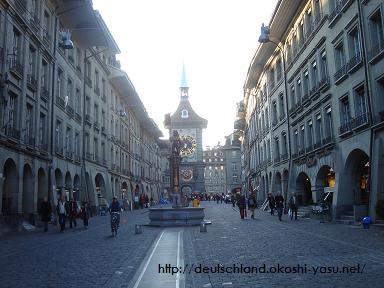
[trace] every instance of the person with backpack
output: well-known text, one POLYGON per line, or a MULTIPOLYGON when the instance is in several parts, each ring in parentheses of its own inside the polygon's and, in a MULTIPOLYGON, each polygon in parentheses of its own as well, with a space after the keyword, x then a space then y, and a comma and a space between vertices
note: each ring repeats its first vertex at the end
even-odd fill
POLYGON ((274 215, 275 203, 275 199, 273 195, 271 194, 273 193, 268 193, 268 202, 270 210, 270 213, 273 217, 274 215))
POLYGON ((282 221, 282 215, 284 207, 284 199, 280 191, 277 194, 277 196, 275 198, 276 207, 278 214, 279 221, 282 221))
POLYGON ((255 209, 257 208, 256 193, 253 191, 250 195, 248 199, 248 208, 251 212, 251 219, 255 219, 254 218, 255 209))
POLYGON ((246 209, 246 200, 244 195, 241 195, 238 201, 237 202, 237 206, 239 207, 240 215, 241 219, 244 219, 246 209))

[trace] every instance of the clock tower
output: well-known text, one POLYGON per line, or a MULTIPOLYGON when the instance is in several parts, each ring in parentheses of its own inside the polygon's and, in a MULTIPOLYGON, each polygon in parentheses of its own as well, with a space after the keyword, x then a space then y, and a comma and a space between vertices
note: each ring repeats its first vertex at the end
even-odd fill
POLYGON ((183 64, 182 76, 180 87, 180 101, 176 112, 172 115, 165 118, 164 125, 170 132, 171 136, 176 129, 179 135, 182 145, 180 151, 181 160, 180 165, 180 186, 181 192, 189 197, 194 192, 205 192, 204 177, 204 172, 205 164, 203 161, 202 130, 207 127, 208 120, 200 117, 193 109, 189 100, 189 89, 186 78, 185 68, 183 64))

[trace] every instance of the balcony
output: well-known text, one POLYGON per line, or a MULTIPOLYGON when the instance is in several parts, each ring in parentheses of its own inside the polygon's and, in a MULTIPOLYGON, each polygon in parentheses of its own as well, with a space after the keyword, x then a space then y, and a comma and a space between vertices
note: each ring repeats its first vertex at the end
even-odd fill
POLYGON ((334 75, 335 84, 337 85, 341 83, 342 81, 346 79, 347 75, 347 65, 342 65, 337 71, 334 75))
POLYGON ((346 122, 339 127, 339 132, 340 136, 344 135, 350 132, 352 132, 352 120, 347 120, 346 122))
POLYGON ((43 143, 45 142, 41 143, 40 143, 39 147, 40 153, 47 153, 48 151, 48 143, 43 143))
POLYGON ((38 87, 37 79, 33 76, 35 75, 29 74, 27 76, 27 84, 28 88, 29 88, 34 91, 38 90, 37 89, 37 85, 38 87))
POLYGON ((35 33, 38 33, 40 28, 40 21, 37 15, 35 14, 36 15, 31 15, 30 20, 30 25, 32 29, 35 33))
POLYGON ((95 153, 95 160, 98 164, 100 161, 100 159, 97 153, 95 153))
POLYGON ((280 161, 280 156, 276 156, 274 159, 274 163, 279 163, 280 161))
POLYGON ((319 83, 319 87, 321 91, 321 92, 325 92, 330 86, 330 80, 328 76, 324 76, 320 81, 319 83))
POLYGON ((111 166, 111 170, 114 171, 116 170, 116 164, 112 164, 111 166))
POLYGON ((44 44, 48 46, 49 48, 51 41, 51 37, 47 30, 45 28, 43 31, 43 40, 44 44))
POLYGON ((312 151, 313 151, 314 148, 313 145, 308 145, 305 149, 306 153, 308 153, 312 151))
POLYGON ((102 162, 102 164, 106 166, 107 164, 107 163, 106 159, 103 159, 102 162))
POLYGON ((279 119, 281 121, 283 121, 285 118, 285 113, 281 113, 283 114, 280 114, 279 119))
POLYGON ((304 106, 307 102, 308 100, 309 102, 310 98, 309 94, 304 94, 302 98, 302 102, 304 106))
POLYGON ((234 129, 238 130, 245 131, 245 120, 243 119, 237 119, 236 121, 235 119, 234 125, 234 129))
POLYGON ((87 152, 85 156, 87 160, 93 160, 93 154, 92 154, 88 152, 87 152))
POLYGON ((25 15, 23 14, 27 11, 26 2, 25 0, 14 0, 15 2, 15 6, 18 12, 19 13, 23 16, 25 15))
POLYGON ((321 147, 322 145, 321 140, 317 141, 319 142, 314 143, 313 148, 313 149, 317 149, 321 147))
POLYGON ((99 87, 95 87, 94 90, 95 94, 99 96, 100 96, 100 91, 99 87))
POLYGON ((85 123, 91 126, 92 125, 91 118, 89 114, 86 114, 85 117, 85 123))
POLYGON ((293 153, 292 156, 293 159, 298 157, 298 153, 293 153))
POLYGON ((86 76, 85 77, 84 79, 87 86, 88 85, 91 89, 92 87, 92 81, 90 77, 86 76))
POLYGON ((56 98, 56 104, 63 109, 65 109, 65 101, 62 97, 58 96, 56 98))
POLYGON ((55 153, 60 156, 63 157, 64 156, 63 147, 56 146, 55 149, 55 153))
POLYGON ((46 102, 50 101, 49 100, 49 92, 47 88, 43 86, 42 88, 41 86, 41 93, 40 95, 41 99, 45 101, 46 102))
POLYGON ((362 63, 362 56, 360 52, 357 53, 357 54, 348 61, 347 66, 348 71, 350 74, 354 72, 362 63))
POLYGON ((336 3, 337 3, 333 10, 329 13, 329 26, 331 27, 336 23, 339 18, 341 14, 341 5, 339 3, 335 2, 336 3))
POLYGON ((81 162, 81 159, 79 155, 75 154, 74 157, 74 162, 79 163, 81 162))
POLYGON ((74 65, 74 59, 72 55, 68 55, 68 60, 70 64, 74 65))
POLYGON ((70 160, 74 159, 73 158, 73 153, 70 151, 66 151, 65 153, 65 157, 70 160))
POLYGON ((101 98, 103 102, 106 102, 106 96, 103 92, 103 94, 101 98))
POLYGON ((318 96, 319 90, 318 83, 316 82, 317 83, 313 83, 311 88, 310 90, 310 94, 311 98, 314 98, 317 94, 318 96))
POLYGON ((300 148, 298 152, 298 155, 301 156, 305 154, 305 149, 304 148, 300 148))
POLYGON ((15 128, 10 125, 9 125, 7 126, 6 126, 5 130, 5 134, 6 136, 16 140, 20 140, 20 131, 16 130, 15 128))
POLYGON ((101 128, 101 132, 104 136, 108 135, 106 133, 106 129, 103 125, 101 128))
POLYGON ((352 122, 353 122, 352 127, 355 130, 357 130, 366 124, 368 124, 368 117, 367 113, 362 113, 364 114, 358 115, 358 116, 354 118, 352 122))
POLYGON ((68 115, 72 118, 74 115, 74 109, 70 106, 69 105, 66 107, 66 111, 68 115))
POLYGON ((81 116, 77 111, 75 114, 75 120, 79 122, 81 122, 82 117, 81 116))
POLYGON ((288 159, 288 154, 287 153, 280 155, 281 162, 282 161, 284 161, 288 159))
POLYGON ((371 63, 372 64, 378 61, 384 54, 384 40, 379 40, 378 43, 374 44, 370 50, 368 52, 368 58, 371 63))
POLYGON ((94 121, 94 129, 98 131, 100 131, 100 125, 98 121, 94 121))
POLYGON ((323 145, 327 145, 333 143, 334 143, 334 139, 332 135, 330 135, 326 137, 323 141, 323 145))
POLYGON ((13 59, 9 61, 9 70, 13 75, 19 79, 22 79, 23 75, 24 68, 22 64, 17 60, 19 59, 13 59))
POLYGON ((25 143, 27 146, 34 147, 35 145, 35 138, 31 136, 26 136, 25 139, 25 143))

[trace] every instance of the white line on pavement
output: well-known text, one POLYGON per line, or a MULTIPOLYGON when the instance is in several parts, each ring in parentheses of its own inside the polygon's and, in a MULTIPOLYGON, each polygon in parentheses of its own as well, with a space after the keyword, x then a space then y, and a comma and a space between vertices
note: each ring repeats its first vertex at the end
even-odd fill
POLYGON ((164 233, 164 231, 163 230, 153 249, 149 257, 146 262, 146 263, 137 280, 133 288, 137 288, 139 284, 140 283, 143 276, 146 271, 147 268, 158 245, 164 233))

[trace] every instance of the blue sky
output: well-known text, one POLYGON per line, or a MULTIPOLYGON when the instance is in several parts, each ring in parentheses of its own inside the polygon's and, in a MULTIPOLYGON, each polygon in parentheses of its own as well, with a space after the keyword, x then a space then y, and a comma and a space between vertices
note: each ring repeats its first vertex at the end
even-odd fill
POLYGON ((261 22, 268 23, 277 1, 243 0, 93 0, 94 8, 99 10, 122 52, 118 57, 122 64, 122 68, 127 72, 148 112, 167 137, 167 132, 163 126, 164 114, 175 112, 180 98, 179 89, 183 62, 185 63, 189 92, 189 99, 196 113, 208 120, 208 127, 203 134, 203 146, 215 146, 219 141, 223 144, 225 135, 232 134, 236 105, 243 97, 243 86, 250 62, 258 46, 258 40, 261 22))

